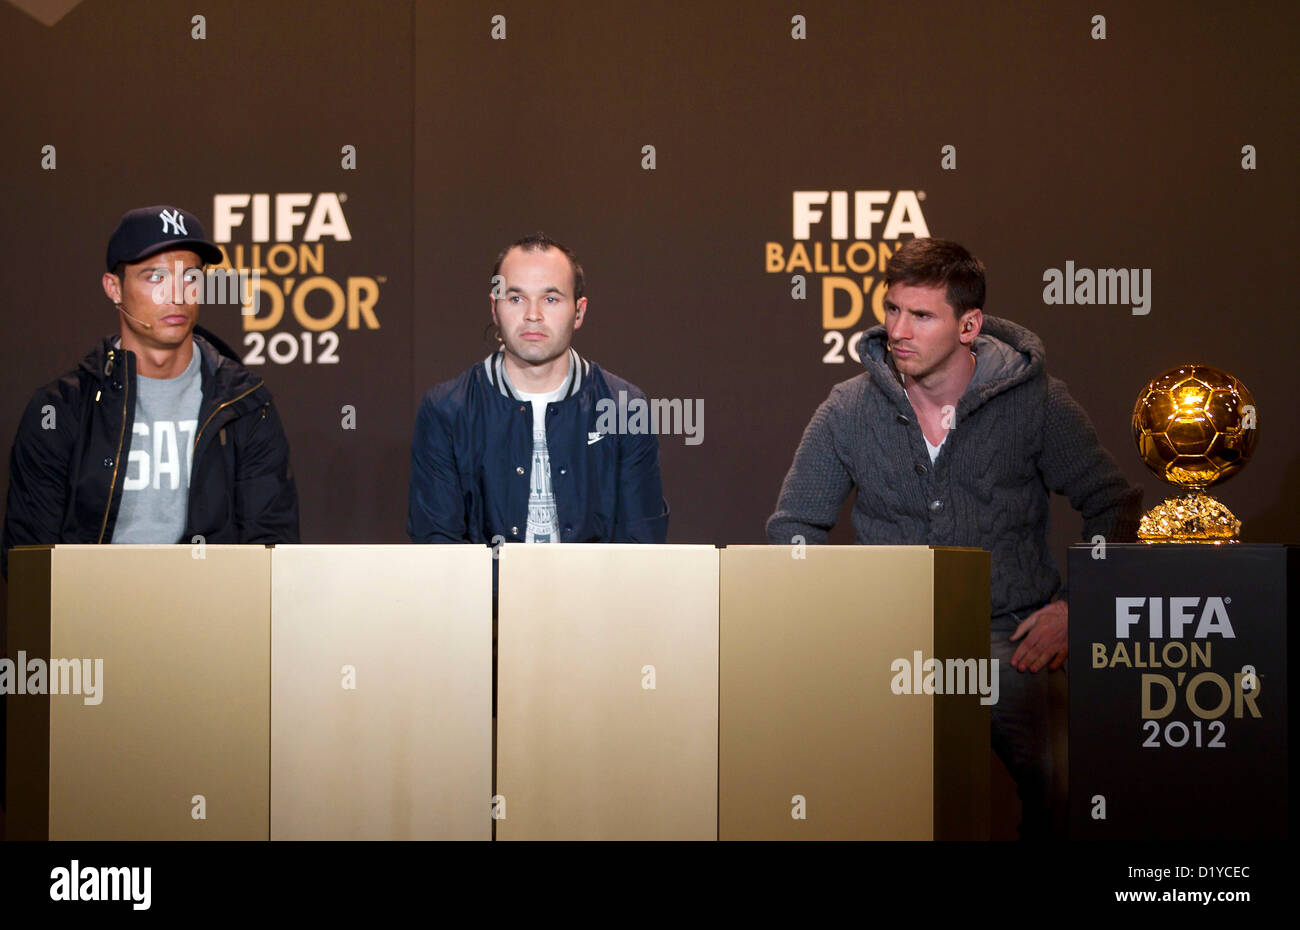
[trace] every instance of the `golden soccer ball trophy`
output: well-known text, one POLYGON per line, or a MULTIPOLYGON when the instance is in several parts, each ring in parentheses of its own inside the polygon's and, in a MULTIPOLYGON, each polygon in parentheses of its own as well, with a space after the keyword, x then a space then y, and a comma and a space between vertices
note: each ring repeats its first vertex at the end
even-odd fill
POLYGON ((1241 470, 1251 457, 1258 437, 1254 399, 1243 383, 1230 374, 1208 366, 1187 363, 1153 378, 1139 395, 1132 416, 1133 437, 1143 462, 1162 480, 1182 488, 1184 493, 1166 500, 1143 516, 1137 536, 1145 542, 1206 543, 1237 543, 1242 523, 1225 506, 1204 491, 1241 470))

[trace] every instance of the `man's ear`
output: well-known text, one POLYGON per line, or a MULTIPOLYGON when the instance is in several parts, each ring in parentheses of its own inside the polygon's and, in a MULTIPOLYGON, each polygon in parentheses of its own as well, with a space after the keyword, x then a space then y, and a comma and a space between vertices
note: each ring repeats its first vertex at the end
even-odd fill
POLYGON ((575 330, 581 326, 585 316, 585 312, 587 308, 587 298, 583 297, 578 300, 576 306, 576 313, 574 327, 575 330))
POLYGON ((490 310, 490 314, 493 324, 499 328, 500 324, 496 312, 496 298, 494 293, 490 293, 489 296, 490 310))
POLYGON ((121 287, 121 282, 116 275, 111 272, 107 272, 101 277, 101 282, 104 290, 110 301, 115 305, 121 303, 122 298, 121 287))
POLYGON ((975 308, 962 313, 962 319, 959 329, 959 338, 962 343, 968 345, 972 344, 982 329, 983 317, 981 308, 975 308))

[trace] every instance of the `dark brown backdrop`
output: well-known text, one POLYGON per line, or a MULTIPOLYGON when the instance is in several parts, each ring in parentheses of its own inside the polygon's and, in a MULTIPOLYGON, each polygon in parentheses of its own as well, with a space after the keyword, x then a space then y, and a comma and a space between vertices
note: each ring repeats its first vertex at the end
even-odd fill
MULTIPOLYGON (((410 428, 420 393, 486 354, 484 289, 498 247, 538 228, 574 246, 588 268, 591 309, 578 349, 656 396, 705 400, 704 444, 664 436, 661 447, 673 542, 757 542, 806 419, 833 384, 858 372, 854 363, 824 364, 820 274, 808 274, 808 300, 791 300, 789 276, 764 271, 765 242, 790 243, 795 190, 919 191, 929 232, 965 241, 991 271, 987 311, 1022 322, 1045 338, 1051 372, 1065 379, 1130 479, 1146 485, 1148 505, 1162 492, 1136 458, 1127 431, 1133 398, 1148 377, 1188 359, 1216 365, 1241 377, 1259 400, 1261 440, 1248 472, 1220 488, 1251 541, 1293 541, 1300 492, 1300 436, 1286 428, 1294 382, 1290 252, 1296 240, 1294 6, 1184 3, 1026 5, 801 3, 808 39, 792 40, 789 3, 641 4, 434 2, 205 2, 207 39, 191 39, 193 3, 83 1, 50 27, 0 2, 6 143, 0 150, 5 189, 0 435, 7 445, 32 388, 72 365, 116 320, 98 284, 105 241, 121 211, 167 200, 193 209, 211 229, 216 194, 337 193, 353 238, 323 241, 326 278, 374 278, 378 329, 337 327, 339 363, 268 362, 259 367, 282 407, 300 485, 304 541, 403 541, 410 428), (1154 294, 1147 317, 1116 306, 1045 306, 1042 272, 1070 260, 1083 267, 1151 268, 1154 294), (41 146, 57 146, 57 169, 41 170, 41 146), (357 170, 342 170, 340 148, 357 146, 357 170), (1258 170, 1242 170, 1242 145, 1256 146, 1258 170), (957 170, 941 169, 941 146, 956 146, 957 170), (493 14, 506 15, 506 40, 491 39, 493 14), (657 169, 642 170, 643 145, 656 146, 657 169), (341 429, 343 405, 356 409, 357 430, 341 429), (1106 39, 1091 39, 1095 13, 1106 15, 1106 39)), ((209 307, 203 322, 242 351, 255 347, 235 310, 209 307)), ((1078 519, 1061 503, 1051 538, 1058 555, 1078 531, 1078 519)), ((286 310, 280 344, 299 346, 303 330, 286 310)), ((252 245, 248 218, 229 245, 252 245)), ((809 241, 830 245, 828 217, 809 241)), ((306 305, 319 318, 329 305, 318 293, 306 305)))

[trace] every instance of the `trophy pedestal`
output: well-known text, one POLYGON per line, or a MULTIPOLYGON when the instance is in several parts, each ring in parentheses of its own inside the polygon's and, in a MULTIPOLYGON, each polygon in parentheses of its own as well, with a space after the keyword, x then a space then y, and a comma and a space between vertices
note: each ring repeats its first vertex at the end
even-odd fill
POLYGON ((1192 491, 1183 495, 1167 499, 1142 517, 1138 533, 1139 540, 1149 543, 1236 544, 1242 524, 1225 505, 1202 491, 1192 491))
POLYGON ((1147 840, 1254 840, 1287 837, 1287 626, 1295 609, 1300 578, 1300 547, 1275 545, 1107 545, 1102 559, 1092 546, 1074 546, 1069 553, 1070 822, 1072 839, 1147 840))

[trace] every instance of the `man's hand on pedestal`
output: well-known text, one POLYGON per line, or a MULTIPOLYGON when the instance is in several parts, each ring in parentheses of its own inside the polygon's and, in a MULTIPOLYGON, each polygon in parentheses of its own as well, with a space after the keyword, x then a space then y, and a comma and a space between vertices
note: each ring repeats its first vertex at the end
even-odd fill
POLYGON ((1012 642, 1024 638, 1010 660, 1011 665, 1019 671, 1038 672, 1047 662, 1049 670, 1054 671, 1060 668, 1068 656, 1068 605, 1063 599, 1051 603, 1030 615, 1019 624, 1010 638, 1012 642))

